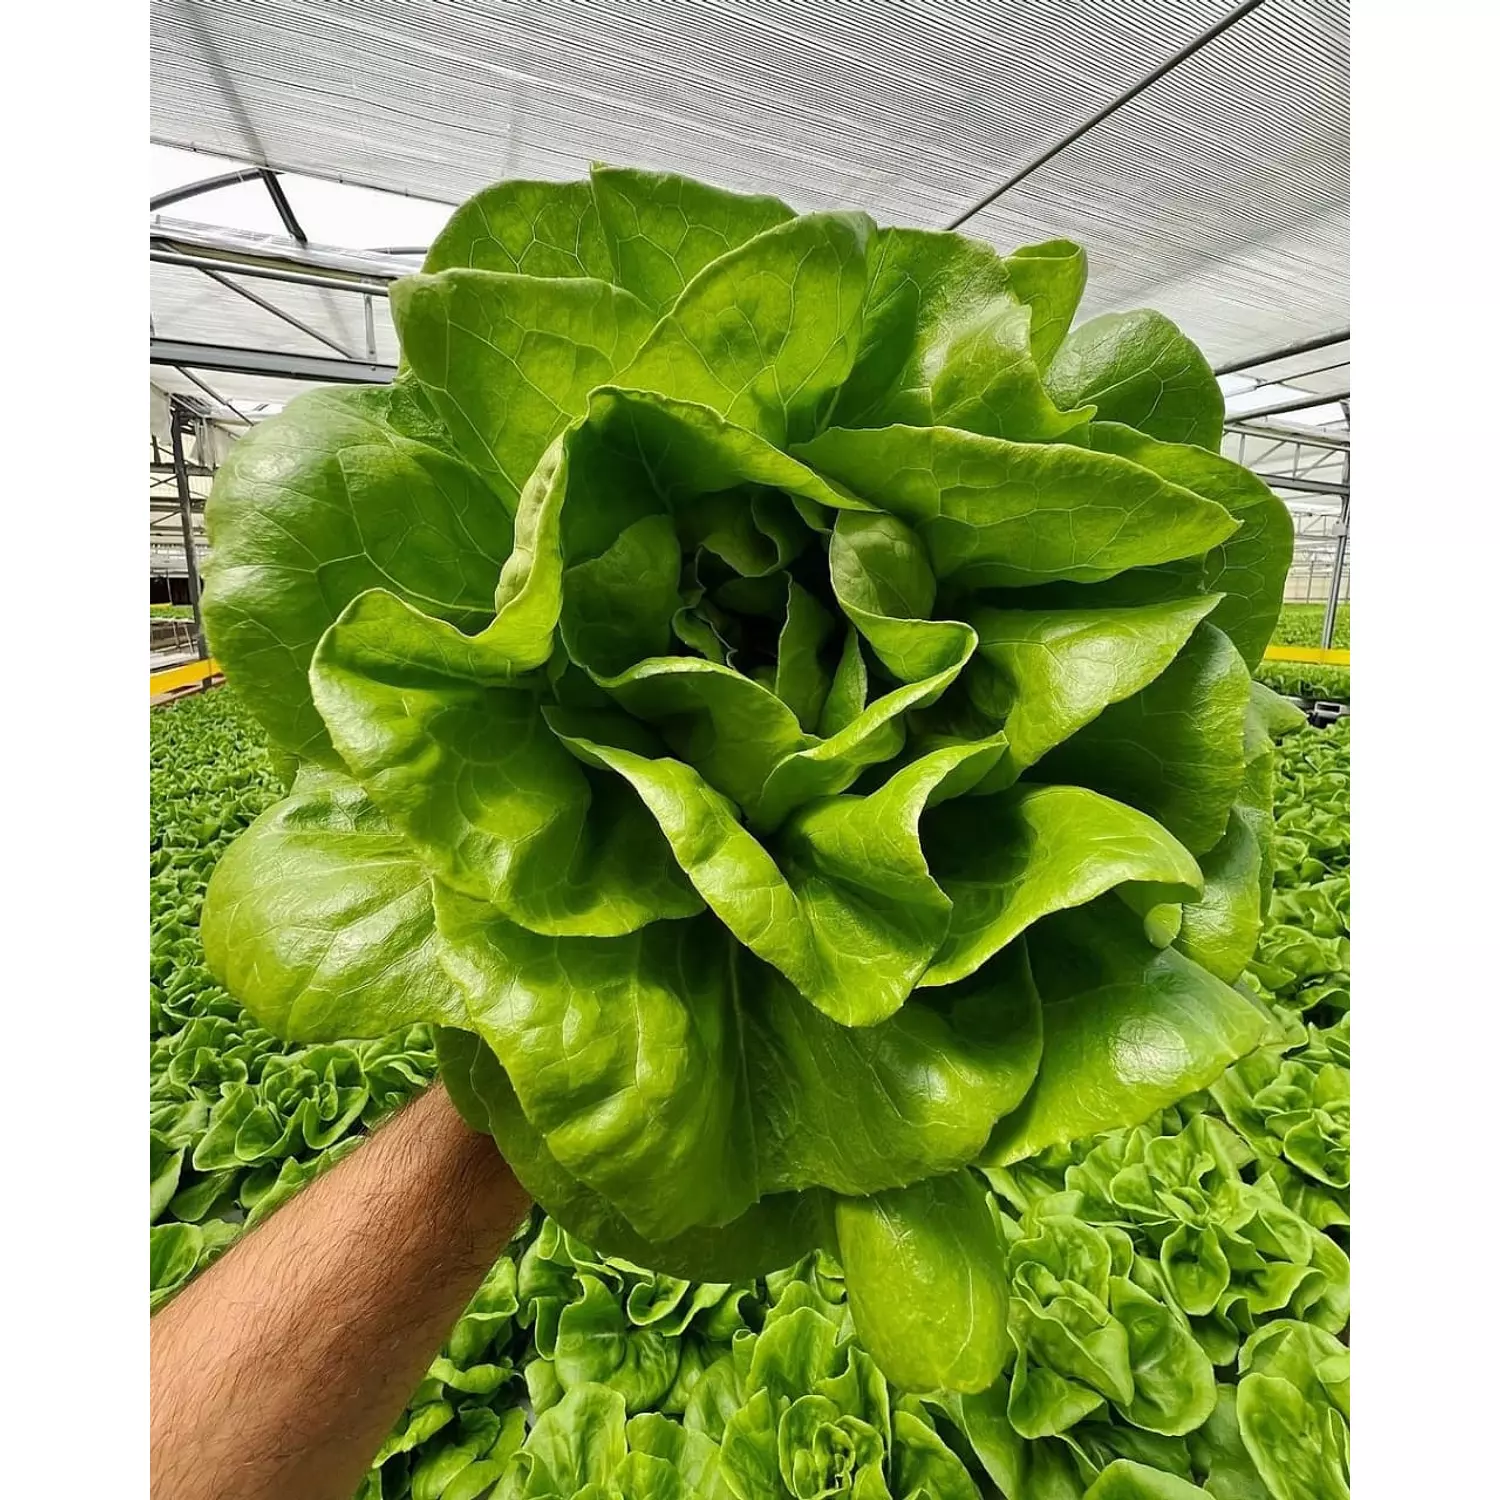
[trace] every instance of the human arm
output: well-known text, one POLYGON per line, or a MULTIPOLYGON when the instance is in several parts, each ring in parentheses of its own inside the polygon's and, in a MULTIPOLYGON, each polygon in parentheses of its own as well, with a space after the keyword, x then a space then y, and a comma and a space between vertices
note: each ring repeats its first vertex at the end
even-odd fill
POLYGON ((439 1083, 245 1238, 153 1318, 151 1342, 152 1500, 348 1500, 448 1331, 522 1219, 531 1202, 490 1140, 469 1129, 439 1083))

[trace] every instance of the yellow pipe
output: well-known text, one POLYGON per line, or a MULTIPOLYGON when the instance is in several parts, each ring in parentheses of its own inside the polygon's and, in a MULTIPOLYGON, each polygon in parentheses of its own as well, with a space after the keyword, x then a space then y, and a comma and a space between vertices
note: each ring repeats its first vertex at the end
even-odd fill
POLYGON ((150 693, 152 697, 203 681, 211 677, 221 675, 222 669, 212 657, 173 667, 150 675, 150 693))
POLYGON ((1348 667, 1351 655, 1347 648, 1322 648, 1318 647, 1272 644, 1265 649, 1263 659, 1267 661, 1281 661, 1336 665, 1348 667))

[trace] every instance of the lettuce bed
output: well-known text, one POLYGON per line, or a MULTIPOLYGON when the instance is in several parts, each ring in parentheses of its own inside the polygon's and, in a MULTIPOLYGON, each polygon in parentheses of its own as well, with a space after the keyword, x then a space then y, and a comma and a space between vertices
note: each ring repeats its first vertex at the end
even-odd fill
POLYGON ((448 1089, 562 1226, 598 1250, 698 1281, 752 1278, 820 1248, 838 1253, 855 1325, 884 1376, 911 1390, 986 1391, 1010 1355, 1013 1335, 982 1178, 1050 1147, 1140 1120, 1211 1082, 1267 1035, 1265 1008, 1235 986, 1254 948, 1270 888, 1272 735, 1300 719, 1249 679, 1275 623, 1292 540, 1286 509, 1252 474, 1219 456, 1223 398, 1202 354, 1157 313, 1111 314, 1069 330, 1084 287, 1084 252, 1061 241, 1000 254, 959 236, 876 226, 861 213, 806 214, 673 177, 599 169, 583 184, 500 183, 457 210, 419 274, 391 287, 403 369, 394 386, 311 392, 239 442, 218 476, 206 517, 214 549, 203 609, 217 659, 300 775, 217 866, 203 914, 204 951, 224 986, 276 1035, 313 1045, 432 1024, 448 1089))
MULTIPOLYGON (((1298 698, 1348 704, 1350 700, 1350 673, 1348 667, 1324 664, 1289 662, 1262 662, 1254 671, 1255 680, 1282 694, 1298 698)), ((1321 643, 1325 606, 1316 604, 1284 604, 1272 639, 1273 643, 1316 646, 1321 643)), ((1348 650, 1350 641, 1350 604, 1344 603, 1338 607, 1333 645, 1348 650)))
MULTIPOLYGON (((1325 603, 1283 603, 1272 639, 1273 643, 1292 645, 1320 646, 1326 610, 1325 603)), ((1351 606, 1349 602, 1339 603, 1336 613, 1333 647, 1348 650, 1350 646, 1350 622, 1351 606)))
MULTIPOLYGON (((841 1267, 823 1252, 767 1276, 729 1284, 692 1284, 595 1252, 539 1213, 517 1236, 453 1331, 365 1480, 361 1500, 473 1500, 489 1494, 571 1496, 590 1480, 612 1493, 780 1500, 818 1490, 960 1497, 1131 1496, 1305 1500, 1347 1494, 1346 1366, 1348 1154, 1348 722, 1291 738, 1277 756, 1274 916, 1248 980, 1272 1008, 1279 1034, 1212 1087, 1144 1123, 989 1174, 987 1200, 1005 1257, 1017 1358, 987 1393, 922 1400, 886 1385, 852 1336, 841 1267), (1085 1342, 1058 1338, 1084 1316, 1085 1342)), ((257 730, 226 688, 153 713, 153 1035, 159 1048, 202 1017, 223 1030, 200 1033, 197 1139, 234 1107, 234 1068, 214 1083, 209 1059, 233 1060, 247 1035, 276 1050, 202 970, 195 927, 203 880, 222 847, 277 790, 257 730)), ((153 1272, 161 1238, 232 1239, 245 1212, 230 1192, 192 1223, 186 1195, 159 1206, 153 1173, 153 1272)), ((277 1175, 304 1179, 342 1151, 296 1139, 277 1175)), ((177 1105, 174 1082, 155 1069, 152 1106, 177 1105)))
POLYGON ((1279 662, 1265 662, 1256 669, 1255 680, 1280 694, 1315 701, 1350 704, 1350 668, 1327 664, 1279 662))
POLYGON ((197 695, 151 715, 150 882, 151 936, 151 1301, 154 1308, 317 1171, 337 1158, 367 1125, 415 1094, 437 1070, 429 1029, 412 1026, 378 1041, 305 1048, 283 1042, 253 1022, 234 999, 215 983, 205 966, 197 927, 207 880, 223 851, 284 791, 257 724, 230 689, 197 695))

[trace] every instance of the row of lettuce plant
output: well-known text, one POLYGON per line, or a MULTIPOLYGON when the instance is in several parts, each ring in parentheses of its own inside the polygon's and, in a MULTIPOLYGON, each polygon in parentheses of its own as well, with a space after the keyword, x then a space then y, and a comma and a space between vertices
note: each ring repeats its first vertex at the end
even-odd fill
MULTIPOLYGON (((890 1383, 858 1341, 838 1260, 819 1249, 785 1270, 736 1282, 691 1283, 591 1249, 538 1210, 493 1269, 429 1370, 361 1488, 361 1500, 604 1495, 746 1500, 827 1495, 969 1497, 998 1492, 1014 1500, 1308 1499, 1347 1493, 1348 1151, 1348 724, 1287 740, 1278 756, 1271 916, 1245 981, 1272 1007, 1280 1034, 1198 1094, 1142 1123, 983 1174, 1012 1352, 1002 1377, 982 1393, 917 1397, 890 1383)), ((195 926, 206 878, 222 849, 281 789, 257 729, 223 688, 153 714, 152 1261, 154 1305, 434 1073, 430 1036, 416 1027, 383 1041, 290 1048, 254 1025, 204 971, 195 926)))
MULTIPOLYGON (((1326 613, 1326 602, 1285 602, 1282 607, 1272 639, 1272 644, 1321 646, 1326 613)), ((1337 606, 1332 646, 1348 650, 1350 644, 1351 604, 1343 601, 1337 606)))
POLYGON ((1262 663, 1255 671, 1255 680, 1280 694, 1309 701, 1350 704, 1350 668, 1331 664, 1271 661, 1262 663))

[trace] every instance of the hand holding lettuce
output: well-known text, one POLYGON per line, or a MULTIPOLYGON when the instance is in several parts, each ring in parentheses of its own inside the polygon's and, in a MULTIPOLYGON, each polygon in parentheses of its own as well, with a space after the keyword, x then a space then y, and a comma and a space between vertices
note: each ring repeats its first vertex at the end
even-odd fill
MULTIPOLYGON (((203 918, 209 964, 260 1021, 285 1038, 316 1043, 436 1024, 449 1088, 560 1224, 601 1253, 682 1278, 732 1284, 822 1247, 841 1251, 855 1325, 909 1389, 987 1390, 1009 1353, 988 1207, 963 1174, 1139 1120, 1208 1085, 1265 1036, 1265 1009, 1232 986, 1260 931, 1271 874, 1269 741, 1287 722, 1249 676, 1274 625, 1292 534, 1281 502, 1217 452, 1223 402, 1203 357, 1158 314, 1097 319, 1067 333, 1082 287, 1082 252, 1058 243, 1005 256, 951 234, 879 229, 861 214, 804 214, 675 178, 599 169, 587 184, 500 183, 457 211, 419 275, 392 288, 404 370, 391 388, 312 392, 236 446, 208 505, 213 556, 204 609, 217 657, 300 777, 218 865, 203 918), (940 1243, 919 1233, 937 1211, 949 1229, 940 1243)), ((327 1132, 354 1106, 356 1083, 291 1073, 265 1130, 327 1132)), ((645 1324, 630 1326, 620 1366, 555 1361, 559 1390, 664 1385, 645 1324)), ((867 1436, 819 1408, 800 1417, 829 1463, 860 1463, 867 1436)), ((910 1412, 880 1442, 924 1452, 910 1412)))

